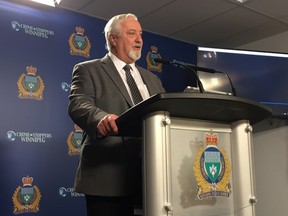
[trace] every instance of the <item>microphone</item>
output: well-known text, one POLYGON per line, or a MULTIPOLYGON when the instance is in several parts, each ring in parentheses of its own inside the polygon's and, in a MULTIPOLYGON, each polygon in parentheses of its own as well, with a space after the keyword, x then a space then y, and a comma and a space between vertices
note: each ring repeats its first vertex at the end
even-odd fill
POLYGON ((196 67, 198 66, 193 65, 182 62, 176 60, 170 61, 163 59, 157 58, 153 58, 154 62, 158 63, 167 64, 171 64, 175 66, 179 66, 185 69, 191 70, 194 74, 197 80, 197 81, 199 88, 200 93, 204 93, 204 88, 202 83, 197 73, 195 68, 194 67, 194 66, 196 67))
POLYGON ((153 58, 154 62, 158 63, 167 64, 173 64, 174 66, 178 66, 178 65, 183 67, 186 68, 190 67, 191 68, 195 70, 198 70, 210 73, 216 73, 216 70, 208 68, 203 67, 199 67, 195 65, 191 64, 190 64, 176 60, 175 59, 171 61, 159 58, 153 58))
POLYGON ((161 58, 154 58, 153 60, 155 61, 153 62, 165 64, 170 64, 171 62, 167 60, 165 60, 161 58))

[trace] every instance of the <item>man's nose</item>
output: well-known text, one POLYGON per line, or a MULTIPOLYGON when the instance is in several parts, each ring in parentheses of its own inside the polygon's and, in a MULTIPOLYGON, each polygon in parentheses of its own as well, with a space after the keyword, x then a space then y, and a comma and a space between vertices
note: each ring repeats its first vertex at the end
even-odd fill
POLYGON ((141 45, 143 41, 142 37, 142 34, 137 34, 136 41, 141 43, 141 45))

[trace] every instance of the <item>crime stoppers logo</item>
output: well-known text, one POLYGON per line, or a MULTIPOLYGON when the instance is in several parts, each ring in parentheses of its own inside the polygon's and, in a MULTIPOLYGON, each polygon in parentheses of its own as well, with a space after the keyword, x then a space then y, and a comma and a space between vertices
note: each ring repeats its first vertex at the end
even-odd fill
POLYGON ((48 39, 50 36, 54 36, 54 31, 38 27, 33 26, 28 24, 21 23, 17 21, 12 21, 11 24, 13 30, 17 32, 24 32, 24 33, 29 35, 32 36, 44 39, 48 39))
POLYGON ((77 55, 82 56, 88 58, 90 57, 90 51, 91 45, 89 40, 87 36, 84 36, 84 33, 85 29, 79 26, 77 27, 76 28, 76 34, 74 33, 71 34, 68 41, 70 48, 70 54, 73 55, 77 55))
POLYGON ((59 193, 60 197, 64 198, 71 197, 82 197, 85 195, 83 194, 82 194, 75 192, 73 188, 70 188, 62 187, 60 188, 59 189, 59 193))
POLYGON ((18 90, 19 90, 18 95, 19 98, 24 99, 30 99, 39 100, 39 101, 43 100, 43 94, 44 88, 45 86, 43 81, 40 76, 36 76, 37 70, 37 68, 32 66, 27 66, 26 68, 26 72, 28 73, 23 73, 19 78, 17 82, 18 90))
POLYGON ((22 132, 16 132, 12 130, 10 130, 7 132, 7 136, 8 140, 12 141, 12 142, 19 139, 21 142, 30 143, 45 143, 47 139, 51 139, 52 138, 52 134, 48 133, 40 133, 22 132))
POLYGON ((198 185, 198 189, 197 196, 199 200, 213 196, 220 196, 229 197, 231 193, 230 177, 231 167, 229 162, 228 157, 223 149, 218 149, 217 145, 218 145, 219 138, 218 134, 211 131, 210 133, 206 132, 204 136, 206 143, 206 148, 200 148, 198 155, 195 160, 193 170, 194 168, 194 174, 196 178, 198 185))
POLYGON ((36 213, 40 210, 39 206, 41 198, 41 194, 39 189, 36 185, 32 186, 33 181, 33 177, 32 177, 27 176, 22 178, 22 181, 23 185, 17 187, 12 197, 13 205, 14 203, 14 208, 13 212, 15 215, 23 213, 36 213))

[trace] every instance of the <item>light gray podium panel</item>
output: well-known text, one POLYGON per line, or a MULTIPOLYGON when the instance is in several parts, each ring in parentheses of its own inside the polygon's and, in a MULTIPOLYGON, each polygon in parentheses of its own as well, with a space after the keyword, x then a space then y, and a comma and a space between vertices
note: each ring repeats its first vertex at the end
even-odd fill
POLYGON ((255 215, 254 208, 249 199, 254 196, 253 164, 252 157, 250 125, 245 121, 241 121, 231 124, 185 119, 170 117, 168 112, 160 111, 147 115, 143 122, 143 135, 144 193, 144 204, 143 208, 145 216, 202 216, 251 216, 255 215), (212 166, 217 170, 217 175, 222 175, 221 180, 215 184, 205 182, 202 174, 208 171, 198 162, 202 159, 205 151, 209 156, 211 151, 206 151, 207 148, 215 149, 216 154, 221 155, 221 164, 225 163, 225 166, 212 166), (217 146, 213 145, 208 145, 206 138, 207 134, 217 134, 217 146), (210 186, 214 190, 209 190, 210 186))
POLYGON ((168 158, 167 156, 168 152, 166 143, 168 139, 169 127, 163 122, 166 118, 169 119, 169 113, 163 111, 159 111, 147 116, 143 122, 143 134, 145 134, 143 137, 143 195, 144 193, 143 202, 143 211, 145 216, 156 216, 168 215, 165 207, 168 199, 169 188, 168 184, 169 176, 168 178, 167 168, 168 158))
POLYGON ((250 125, 248 121, 243 120, 231 124, 232 130, 232 138, 231 142, 232 150, 232 161, 234 189, 235 216, 255 216, 255 205, 257 201, 256 193, 255 180, 254 161, 253 142, 253 138, 252 134, 253 130, 252 126, 250 125))
MULTIPOLYGON (((202 185, 202 194, 198 189, 198 182, 195 175, 195 171, 198 171, 197 178, 201 180, 203 178, 200 172, 201 167, 198 160, 207 146, 205 135, 211 132, 218 135, 218 142, 216 148, 224 154, 227 158, 226 169, 231 168, 231 130, 230 125, 181 119, 172 119, 170 129, 171 163, 171 198, 173 209, 173 215, 181 216, 196 215, 214 216, 219 215, 225 215, 230 216, 234 215, 234 202, 232 193, 226 193, 225 196, 214 196, 209 194, 210 190, 205 192, 205 190, 202 185)), ((233 189, 232 175, 230 170, 229 183, 233 189)), ((204 186, 209 186, 209 184, 205 184, 204 186)), ((217 189, 214 191, 222 191, 217 189)))

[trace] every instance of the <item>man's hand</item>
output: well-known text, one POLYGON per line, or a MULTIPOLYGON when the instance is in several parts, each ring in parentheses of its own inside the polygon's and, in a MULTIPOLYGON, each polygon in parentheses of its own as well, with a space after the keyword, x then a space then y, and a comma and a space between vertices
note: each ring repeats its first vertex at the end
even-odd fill
POLYGON ((102 138, 110 135, 114 135, 118 134, 118 128, 115 121, 119 116, 118 116, 114 114, 108 114, 101 120, 97 127, 97 130, 98 136, 102 138))

